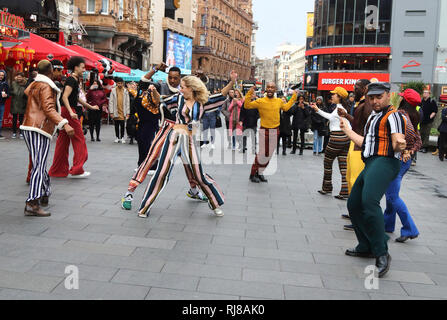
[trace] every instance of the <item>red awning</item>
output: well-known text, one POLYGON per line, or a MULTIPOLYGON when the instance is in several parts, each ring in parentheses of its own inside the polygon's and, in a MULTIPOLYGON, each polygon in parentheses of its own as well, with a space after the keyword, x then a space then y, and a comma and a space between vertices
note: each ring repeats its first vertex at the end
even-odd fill
POLYGON ((98 61, 104 59, 110 61, 114 68, 116 72, 126 73, 130 74, 131 72, 131 68, 124 65, 115 61, 105 57, 97 53, 77 45, 73 45, 66 47, 72 50, 77 52, 77 53, 94 61, 98 61))
MULTIPOLYGON (((20 40, 21 44, 14 47, 23 48, 29 48, 35 50, 34 60, 38 60, 49 59, 49 60, 56 59, 63 61, 67 60, 71 57, 75 56, 79 56, 78 52, 71 50, 54 42, 41 37, 35 34, 30 33, 30 38, 25 40, 20 40), (49 58, 49 55, 52 55, 52 59, 49 58)), ((92 60, 87 57, 86 62, 86 67, 93 68, 94 66, 94 60, 92 60)))

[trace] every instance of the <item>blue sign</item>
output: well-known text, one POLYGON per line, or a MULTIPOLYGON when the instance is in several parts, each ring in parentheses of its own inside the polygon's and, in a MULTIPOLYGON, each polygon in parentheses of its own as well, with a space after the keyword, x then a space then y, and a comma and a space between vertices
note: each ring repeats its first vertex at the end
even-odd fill
POLYGON ((192 65, 192 39, 183 36, 179 34, 168 31, 166 33, 166 64, 170 67, 176 66, 181 69, 182 74, 187 75, 191 75, 192 65))

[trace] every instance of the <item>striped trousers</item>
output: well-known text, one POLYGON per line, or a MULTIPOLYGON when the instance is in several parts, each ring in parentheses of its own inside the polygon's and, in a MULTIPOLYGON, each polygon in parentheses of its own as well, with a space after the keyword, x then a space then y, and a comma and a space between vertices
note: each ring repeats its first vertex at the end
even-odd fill
POLYGON ((162 148, 159 159, 159 163, 155 174, 152 178, 144 194, 142 202, 139 210, 139 214, 145 214, 149 212, 157 199, 167 184, 176 160, 179 155, 180 155, 189 179, 195 180, 203 193, 208 197, 210 206, 213 210, 220 207, 224 204, 224 197, 223 193, 219 188, 216 182, 208 175, 204 173, 201 164, 197 147, 195 143, 195 137, 181 129, 174 128, 168 132, 162 148))
POLYGON ((346 135, 346 134, 340 131, 331 132, 329 140, 327 147, 325 151, 324 166, 324 172, 323 185, 322 190, 326 192, 333 192, 332 177, 333 162, 338 158, 339 167, 342 178, 342 185, 340 195, 347 198, 349 196, 348 185, 346 177, 347 167, 347 156, 349 151, 350 143, 350 139, 346 135))
MULTIPOLYGON (((165 120, 163 124, 160 128, 155 137, 148 152, 147 156, 141 164, 132 178, 129 184, 128 189, 129 192, 135 192, 139 185, 143 183, 146 178, 148 173, 155 163, 160 157, 161 151, 169 133, 172 131, 175 125, 175 122, 169 120, 165 120)), ((185 170, 190 186, 192 189, 196 188, 198 184, 195 180, 189 166, 184 165, 185 170)))
POLYGON ((30 179, 30 190, 27 202, 39 199, 43 196, 50 196, 51 192, 50 183, 50 178, 47 171, 47 162, 50 145, 50 139, 39 133, 33 131, 23 130, 24 139, 28 148, 32 164, 32 167, 30 179))

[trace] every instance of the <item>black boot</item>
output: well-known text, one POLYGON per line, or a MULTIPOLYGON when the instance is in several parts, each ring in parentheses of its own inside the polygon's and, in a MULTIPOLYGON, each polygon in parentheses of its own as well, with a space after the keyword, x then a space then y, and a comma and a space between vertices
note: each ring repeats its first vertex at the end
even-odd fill
POLYGON ((302 156, 303 154, 303 149, 300 149, 300 151, 299 155, 302 156))
POLYGON ((268 180, 262 175, 258 174, 257 177, 258 178, 260 182, 267 183, 268 183, 268 180))
POLYGON ((250 175, 250 176, 249 180, 253 183, 260 183, 260 181, 258 177, 256 176, 258 175, 250 175))
POLYGON ((390 255, 387 252, 387 254, 380 257, 376 258, 376 266, 378 269, 379 274, 379 278, 381 278, 389 271, 391 260, 392 260, 390 255))
POLYGON ((294 150, 289 154, 296 154, 296 149, 292 149, 294 150))

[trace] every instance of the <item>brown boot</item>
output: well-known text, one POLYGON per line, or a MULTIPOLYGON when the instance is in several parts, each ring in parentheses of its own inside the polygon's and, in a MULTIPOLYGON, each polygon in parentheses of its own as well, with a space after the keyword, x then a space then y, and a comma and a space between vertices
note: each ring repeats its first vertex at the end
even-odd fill
POLYGON ((437 150, 431 154, 434 156, 440 155, 439 154, 439 149, 435 149, 437 150))
POLYGON ((24 212, 25 216, 45 217, 48 217, 52 215, 48 212, 46 212, 40 207, 39 202, 38 200, 34 200, 26 203, 26 206, 24 212))
POLYGON ((44 197, 40 198, 40 203, 41 207, 48 207, 49 203, 49 197, 47 196, 42 196, 44 197))

